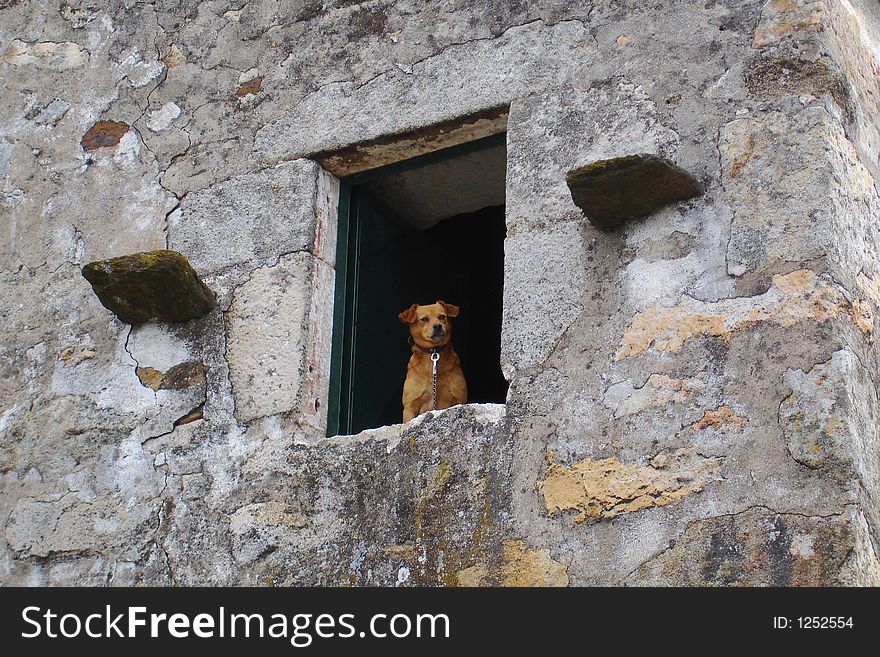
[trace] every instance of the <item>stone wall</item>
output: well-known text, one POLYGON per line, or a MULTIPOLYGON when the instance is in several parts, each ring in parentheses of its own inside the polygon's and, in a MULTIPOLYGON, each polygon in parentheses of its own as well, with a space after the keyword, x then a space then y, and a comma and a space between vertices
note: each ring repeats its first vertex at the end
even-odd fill
POLYGON ((872 0, 684 0, 390 1, 160 0, 154 3, 0 1, 0 172, 3 176, 0 252, 0 576, 5 584, 770 585, 880 583, 880 450, 875 316, 880 300, 878 233, 880 10, 872 0), (512 384, 506 405, 468 405, 350 437, 325 438, 339 175, 506 129, 508 150, 502 369, 512 384), (185 324, 124 325, 101 306, 79 269, 92 260, 157 248, 182 251, 219 298, 214 312, 185 324), (596 229, 571 200, 564 174, 593 161, 638 153, 664 156, 697 177, 706 193, 609 232, 596 229))

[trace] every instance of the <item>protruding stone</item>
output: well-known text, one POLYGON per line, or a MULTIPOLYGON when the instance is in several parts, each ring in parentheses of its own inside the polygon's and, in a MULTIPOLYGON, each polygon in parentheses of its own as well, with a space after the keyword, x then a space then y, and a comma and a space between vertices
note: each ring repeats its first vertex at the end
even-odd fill
POLYGON ((565 177, 575 204, 585 212, 590 221, 600 228, 611 229, 626 221, 643 217, 668 204, 701 195, 703 191, 702 186, 694 177, 668 160, 654 155, 640 154, 598 161, 571 171, 565 177))
POLYGON ((184 256, 177 252, 168 250, 156 250, 87 263, 81 273, 89 281, 102 304, 117 315, 121 321, 131 324, 138 324, 152 321, 165 322, 181 322, 203 316, 215 306, 214 293, 206 286, 184 256))

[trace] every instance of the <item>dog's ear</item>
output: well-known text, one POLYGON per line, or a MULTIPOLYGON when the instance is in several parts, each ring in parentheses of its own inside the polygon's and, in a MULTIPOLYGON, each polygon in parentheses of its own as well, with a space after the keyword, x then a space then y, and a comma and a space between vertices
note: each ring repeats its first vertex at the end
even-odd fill
POLYGON ((398 316, 401 322, 405 324, 412 324, 416 319, 416 310, 419 304, 414 304, 407 309, 399 314, 398 316))
POLYGON ((452 304, 447 303, 441 300, 439 300, 436 302, 445 309, 446 313, 449 317, 457 317, 460 311, 459 307, 452 304))

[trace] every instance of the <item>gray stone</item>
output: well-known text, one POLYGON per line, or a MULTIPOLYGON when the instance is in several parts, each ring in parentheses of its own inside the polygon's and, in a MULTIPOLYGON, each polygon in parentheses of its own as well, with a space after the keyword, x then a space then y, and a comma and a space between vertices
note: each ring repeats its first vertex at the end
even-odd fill
POLYGON ((198 270, 207 273, 242 263, 267 262, 294 251, 312 251, 316 238, 316 164, 305 160, 298 160, 252 174, 242 175, 187 195, 168 219, 170 247, 182 251, 198 270))
POLYGON ((7 172, 9 169, 12 152, 14 144, 4 139, 3 141, 0 141, 0 176, 5 177, 7 172))
POLYGON ((697 585, 732 586, 788 586, 877 585, 870 576, 860 570, 855 550, 858 541, 849 519, 813 517, 772 513, 764 509, 755 509, 724 518, 711 519, 690 527, 671 549, 644 564, 625 581, 629 585, 657 585, 661 582, 680 586, 697 585))
POLYGON ((554 86, 564 79, 577 79, 583 60, 574 53, 593 49, 592 38, 578 21, 564 21, 551 26, 536 22, 513 27, 495 39, 477 40, 469 44, 453 45, 436 56, 413 64, 411 71, 393 66, 357 87, 350 84, 330 85, 320 93, 306 95, 298 111, 263 127, 256 135, 255 147, 267 163, 334 149, 355 142, 407 131, 418 126, 430 125, 506 104, 513 99, 554 86), (400 98, 395 112, 387 112, 388 98, 400 98), (434 96, 430 103, 405 101, 434 96), (458 82, 466 79, 472 81, 466 88, 458 82))
POLYGON ((236 416, 244 423, 261 416, 290 411, 298 405, 305 349, 304 340, 305 335, 304 324, 308 315, 309 299, 305 292, 315 259, 307 254, 299 253, 281 258, 277 265, 259 268, 252 273, 248 281, 237 288, 228 312, 227 347, 232 388, 236 401, 236 416))
POLYGON ((505 266, 504 313, 502 331, 502 369, 507 380, 514 378, 518 370, 531 368, 539 364, 550 352, 568 326, 575 320, 582 308, 585 285, 582 261, 581 236, 577 222, 567 222, 540 232, 521 233, 510 237, 505 241, 505 266), (537 289, 547 290, 545 294, 534 294, 537 289))
MULTIPOLYGON (((680 151, 681 137, 668 126, 656 104, 643 87, 627 79, 618 78, 604 82, 586 90, 568 90, 520 99, 512 103, 508 127, 508 180, 506 206, 508 228, 513 231, 550 222, 580 219, 584 214, 574 203, 565 179, 567 172, 592 162, 625 156, 633 152, 650 153, 674 159, 680 151)), ((691 158, 695 153, 686 151, 691 158)))
POLYGON ((55 126, 64 116, 70 108, 70 104, 64 100, 58 99, 53 99, 34 119, 34 123, 38 125, 44 125, 55 126))
POLYGON ((807 467, 846 481, 854 476, 859 477, 866 487, 873 487, 880 479, 880 467, 875 459, 866 455, 875 453, 880 445, 877 428, 871 421, 877 406, 876 393, 868 387, 867 377, 852 352, 846 349, 834 353, 829 361, 816 365, 807 372, 792 370, 786 373, 785 381, 792 389, 792 393, 780 404, 779 418, 792 458, 807 467))
POLYGON ((668 160, 650 155, 631 155, 591 163, 567 173, 566 180, 574 202, 596 226, 605 229, 612 229, 627 221, 647 216, 666 205, 698 196, 704 191, 695 178, 668 160))

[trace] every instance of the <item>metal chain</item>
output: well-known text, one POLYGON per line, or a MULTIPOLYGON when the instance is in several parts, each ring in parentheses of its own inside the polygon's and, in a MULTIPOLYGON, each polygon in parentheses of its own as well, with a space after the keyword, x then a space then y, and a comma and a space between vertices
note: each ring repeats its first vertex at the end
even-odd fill
POLYGON ((440 358, 440 353, 435 351, 431 353, 432 369, 432 382, 431 405, 430 410, 436 410, 437 385, 438 375, 438 362, 440 358))

